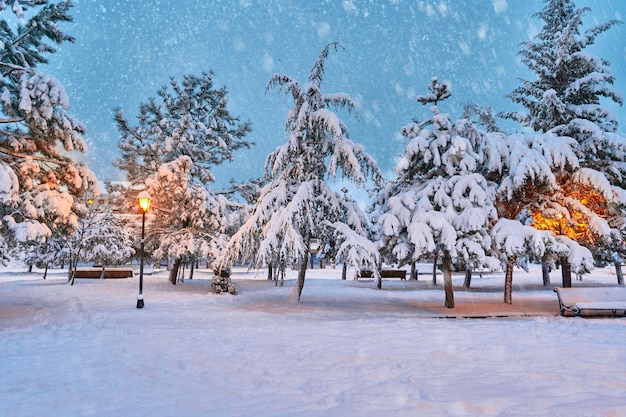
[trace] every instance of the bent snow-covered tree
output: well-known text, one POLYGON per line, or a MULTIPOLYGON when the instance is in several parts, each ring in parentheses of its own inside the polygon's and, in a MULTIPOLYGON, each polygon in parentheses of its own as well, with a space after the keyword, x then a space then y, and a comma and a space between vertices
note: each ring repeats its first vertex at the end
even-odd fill
POLYGON ((208 185, 215 180, 212 171, 214 166, 233 158, 234 151, 253 144, 245 139, 251 125, 230 114, 227 108, 226 88, 213 88, 213 73, 205 73, 201 76, 185 75, 181 84, 172 78, 169 87, 163 87, 158 93, 158 98, 140 105, 137 126, 131 126, 119 109, 114 116, 120 133, 119 144, 121 158, 114 164, 126 172, 131 185, 129 189, 117 189, 130 212, 137 212, 136 197, 137 189, 146 189, 153 198, 151 227, 146 231, 149 240, 155 244, 154 256, 175 259, 170 271, 170 282, 176 285, 179 268, 184 260, 195 258, 204 258, 210 254, 212 241, 219 238, 229 226, 223 210, 228 210, 227 204, 208 185), (159 239, 152 239, 157 234, 159 239))
MULTIPOLYGON (((69 100, 63 87, 56 79, 39 71, 37 65, 47 63, 46 55, 56 52, 51 43, 60 44, 74 39, 60 30, 58 23, 71 21, 68 11, 72 5, 70 1, 54 4, 47 1, 15 0, 9 5, 4 2, 0 3, 0 70, 2 75, 0 82, 0 208, 2 239, 8 238, 10 242, 21 242, 49 237, 54 233, 71 234, 77 225, 78 214, 85 211, 84 202, 79 197, 86 192, 98 192, 96 176, 83 164, 74 162, 71 158, 72 152, 85 152, 84 126, 68 113, 69 100)), ((7 246, 5 242, 0 242, 0 251, 7 246)), ((0 258, 6 259, 6 254, 0 252, 0 258)))
POLYGON ((270 182, 262 188, 259 198, 250 217, 230 241, 224 261, 225 265, 238 259, 251 260, 259 268, 279 261, 299 268, 298 278, 291 299, 299 301, 304 284, 312 239, 317 239, 326 257, 350 263, 356 268, 366 268, 376 271, 379 263, 377 246, 368 239, 369 228, 364 215, 355 202, 342 193, 333 191, 325 178, 341 176, 361 187, 371 178, 378 180, 381 176, 374 160, 361 146, 349 139, 346 126, 330 108, 343 106, 352 112, 354 105, 349 96, 343 93, 326 94, 321 91, 325 63, 331 48, 338 48, 337 44, 331 43, 322 50, 306 82, 301 84, 288 75, 274 75, 267 88, 279 87, 293 98, 294 106, 288 113, 286 124, 288 141, 267 157, 265 170, 270 182))
POLYGON ((483 175, 489 170, 484 137, 468 120, 462 119, 453 124, 447 114, 440 113, 437 103, 450 95, 448 83, 440 83, 435 77, 429 87, 431 93, 417 98, 422 104, 431 104, 432 118, 422 123, 413 122, 403 128, 403 135, 409 139, 404 154, 396 167, 397 178, 381 192, 379 226, 381 238, 380 247, 386 261, 408 264, 427 257, 441 256, 445 295, 445 307, 454 308, 454 295, 451 276, 452 262, 477 267, 499 268, 498 261, 490 256, 491 240, 488 232, 491 224, 497 219, 494 204, 496 185, 483 175))
MULTIPOLYGON (((532 81, 526 80, 508 96, 515 102, 524 106, 527 112, 504 113, 505 117, 517 120, 539 132, 552 134, 571 144, 580 165, 574 170, 561 170, 556 177, 560 190, 554 193, 543 211, 535 212, 535 227, 552 229, 558 234, 564 235, 592 249, 600 245, 612 252, 624 247, 620 230, 623 224, 625 197, 624 188, 626 137, 617 131, 618 125, 615 117, 607 107, 602 104, 602 100, 610 100, 621 105, 624 99, 612 86, 614 81, 609 62, 589 52, 587 48, 595 42, 597 36, 619 23, 616 19, 597 25, 581 33, 583 18, 588 8, 577 9, 571 0, 548 0, 543 10, 535 15, 544 22, 542 29, 533 40, 524 43, 524 49, 520 52, 522 60, 537 77, 532 81)), ((564 269, 563 282, 565 286, 571 285, 571 277, 567 272, 567 259, 563 259, 564 269)), ((622 256, 615 252, 616 266, 620 268, 622 256)))

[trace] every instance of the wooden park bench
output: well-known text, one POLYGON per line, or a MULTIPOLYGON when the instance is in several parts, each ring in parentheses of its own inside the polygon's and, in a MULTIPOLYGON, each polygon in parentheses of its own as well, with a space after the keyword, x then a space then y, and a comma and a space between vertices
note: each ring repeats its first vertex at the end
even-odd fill
POLYGON ((626 317, 626 288, 620 287, 590 287, 560 288, 558 287, 553 290, 557 293, 561 315, 571 317, 575 316, 586 317, 626 317))
MULTIPOLYGON (((401 269, 381 269, 380 272, 381 278, 398 278, 402 280, 406 280, 406 271, 401 269)), ((355 276, 355 280, 358 280, 360 278, 373 278, 373 272, 369 270, 360 270, 355 276)))
MULTIPOLYGON (((104 278, 128 278, 133 276, 133 270, 130 268, 105 268, 104 273, 104 278)), ((74 278, 94 278, 99 279, 102 274, 102 268, 77 268, 75 272, 74 278)))

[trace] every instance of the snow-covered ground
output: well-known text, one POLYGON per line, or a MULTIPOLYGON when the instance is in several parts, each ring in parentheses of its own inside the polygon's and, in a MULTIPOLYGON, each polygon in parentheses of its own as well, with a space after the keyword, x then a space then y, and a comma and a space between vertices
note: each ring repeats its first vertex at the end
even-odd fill
MULTIPOLYGON (((145 309, 136 309, 138 279, 79 279, 73 287, 66 284, 65 271, 53 271, 45 281, 39 272, 28 274, 22 269, 0 269, 0 416, 17 416, 255 416, 626 416, 626 319, 588 319, 559 317, 556 293, 542 286, 538 271, 516 272, 512 307, 502 305, 502 273, 474 277, 471 290, 461 290, 462 276, 455 277, 457 308, 444 310, 442 286, 433 287, 427 275, 416 281, 385 280, 381 291, 370 281, 340 280, 341 269, 309 270, 300 304, 288 303, 295 274, 290 270, 284 287, 275 287, 265 276, 236 270, 233 277, 240 291, 239 296, 207 294, 210 272, 201 269, 179 286, 170 286, 165 270, 144 277, 145 309)), ((608 269, 598 271, 573 285, 617 285, 608 269)), ((553 271, 552 284, 560 284, 559 271, 553 271)))

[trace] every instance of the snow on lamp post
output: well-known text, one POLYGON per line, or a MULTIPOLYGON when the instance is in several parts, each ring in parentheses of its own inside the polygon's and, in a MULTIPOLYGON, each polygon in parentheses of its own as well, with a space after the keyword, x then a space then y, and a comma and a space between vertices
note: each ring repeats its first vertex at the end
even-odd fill
POLYGON ((139 206, 142 212, 142 227, 141 231, 140 252, 140 267, 139 288, 139 292, 137 300, 137 308, 144 308, 143 293, 143 274, 144 252, 145 219, 146 214, 150 208, 151 202, 151 197, 149 193, 145 191, 141 191, 138 195, 139 206))

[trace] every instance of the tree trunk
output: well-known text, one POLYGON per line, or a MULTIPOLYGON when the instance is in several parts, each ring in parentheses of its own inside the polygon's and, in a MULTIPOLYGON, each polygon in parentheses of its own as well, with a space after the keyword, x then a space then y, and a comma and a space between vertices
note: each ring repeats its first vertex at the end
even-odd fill
POLYGON ((192 261, 190 266, 189 279, 192 280, 193 278, 194 268, 196 264, 192 261))
POLYGON ((617 281, 618 285, 623 286, 624 286, 624 280, 623 273, 621 265, 621 261, 615 261, 614 263, 617 279, 617 281))
POLYGON ((184 261, 181 265, 181 266, 179 269, 179 273, 178 282, 183 283, 185 279, 185 272, 187 263, 185 262, 184 261))
POLYGON ((508 304, 512 304, 512 286, 513 272, 515 261, 515 257, 509 257, 507 262, 505 274, 504 297, 504 303, 508 304))
POLYGON ((45 280, 47 276, 48 266, 47 262, 45 265, 43 277, 44 281, 45 280))
POLYGON ((268 271, 267 280, 272 280, 273 278, 273 270, 271 261, 268 265, 268 271))
POLYGON ((103 261, 101 272, 100 279, 104 279, 105 277, 105 265, 103 261))
POLYGON ((411 264, 410 279, 413 280, 418 280, 418 271, 416 267, 416 263, 414 260, 411 264))
POLYGON ((75 277, 76 270, 78 261, 76 256, 74 259, 70 259, 68 263, 68 281, 70 285, 74 285, 75 277))
POLYGON ((32 273, 33 265, 32 263, 28 265, 28 273, 32 273))
POLYGON ((309 259, 309 253, 307 249, 300 263, 296 285, 294 287, 290 296, 290 303, 295 301, 300 302, 301 295, 304 285, 305 280, 305 276, 309 259))
POLYGON ((452 281, 451 260, 450 255, 446 252, 444 252, 442 260, 442 270, 444 283, 445 301, 445 308, 454 308, 454 293, 452 281))
POLYGON ((433 261, 432 278, 432 283, 433 285, 437 285, 437 277, 436 279, 437 271, 437 261, 438 257, 436 256, 435 256, 433 261))
POLYGON ((542 264, 541 262, 542 269, 543 285, 546 286, 550 286, 550 268, 548 264, 545 255, 542 259, 542 264))
POLYGON ((466 267, 465 274, 465 276, 463 286, 465 288, 470 288, 471 284, 472 275, 472 271, 471 267, 466 267))
POLYGON ((73 285, 73 276, 72 272, 73 259, 71 255, 72 254, 70 254, 68 262, 68 283, 70 283, 70 285, 73 285))
POLYGON ((179 257, 175 258, 173 263, 169 272, 169 280, 172 285, 176 285, 177 283, 178 272, 181 264, 182 264, 182 257, 179 257))
POLYGON ((342 268, 342 280, 346 280, 347 276, 347 264, 348 263, 344 262, 342 268))
POLYGON ((563 288, 569 288, 572 286, 571 275, 571 267, 567 258, 564 256, 565 257, 561 257, 562 279, 562 284, 563 288))
POLYGON ((283 287, 284 283, 285 273, 285 266, 283 262, 281 261, 278 265, 277 270, 278 268, 278 274, 276 278, 276 280, 277 284, 281 287, 283 287))

